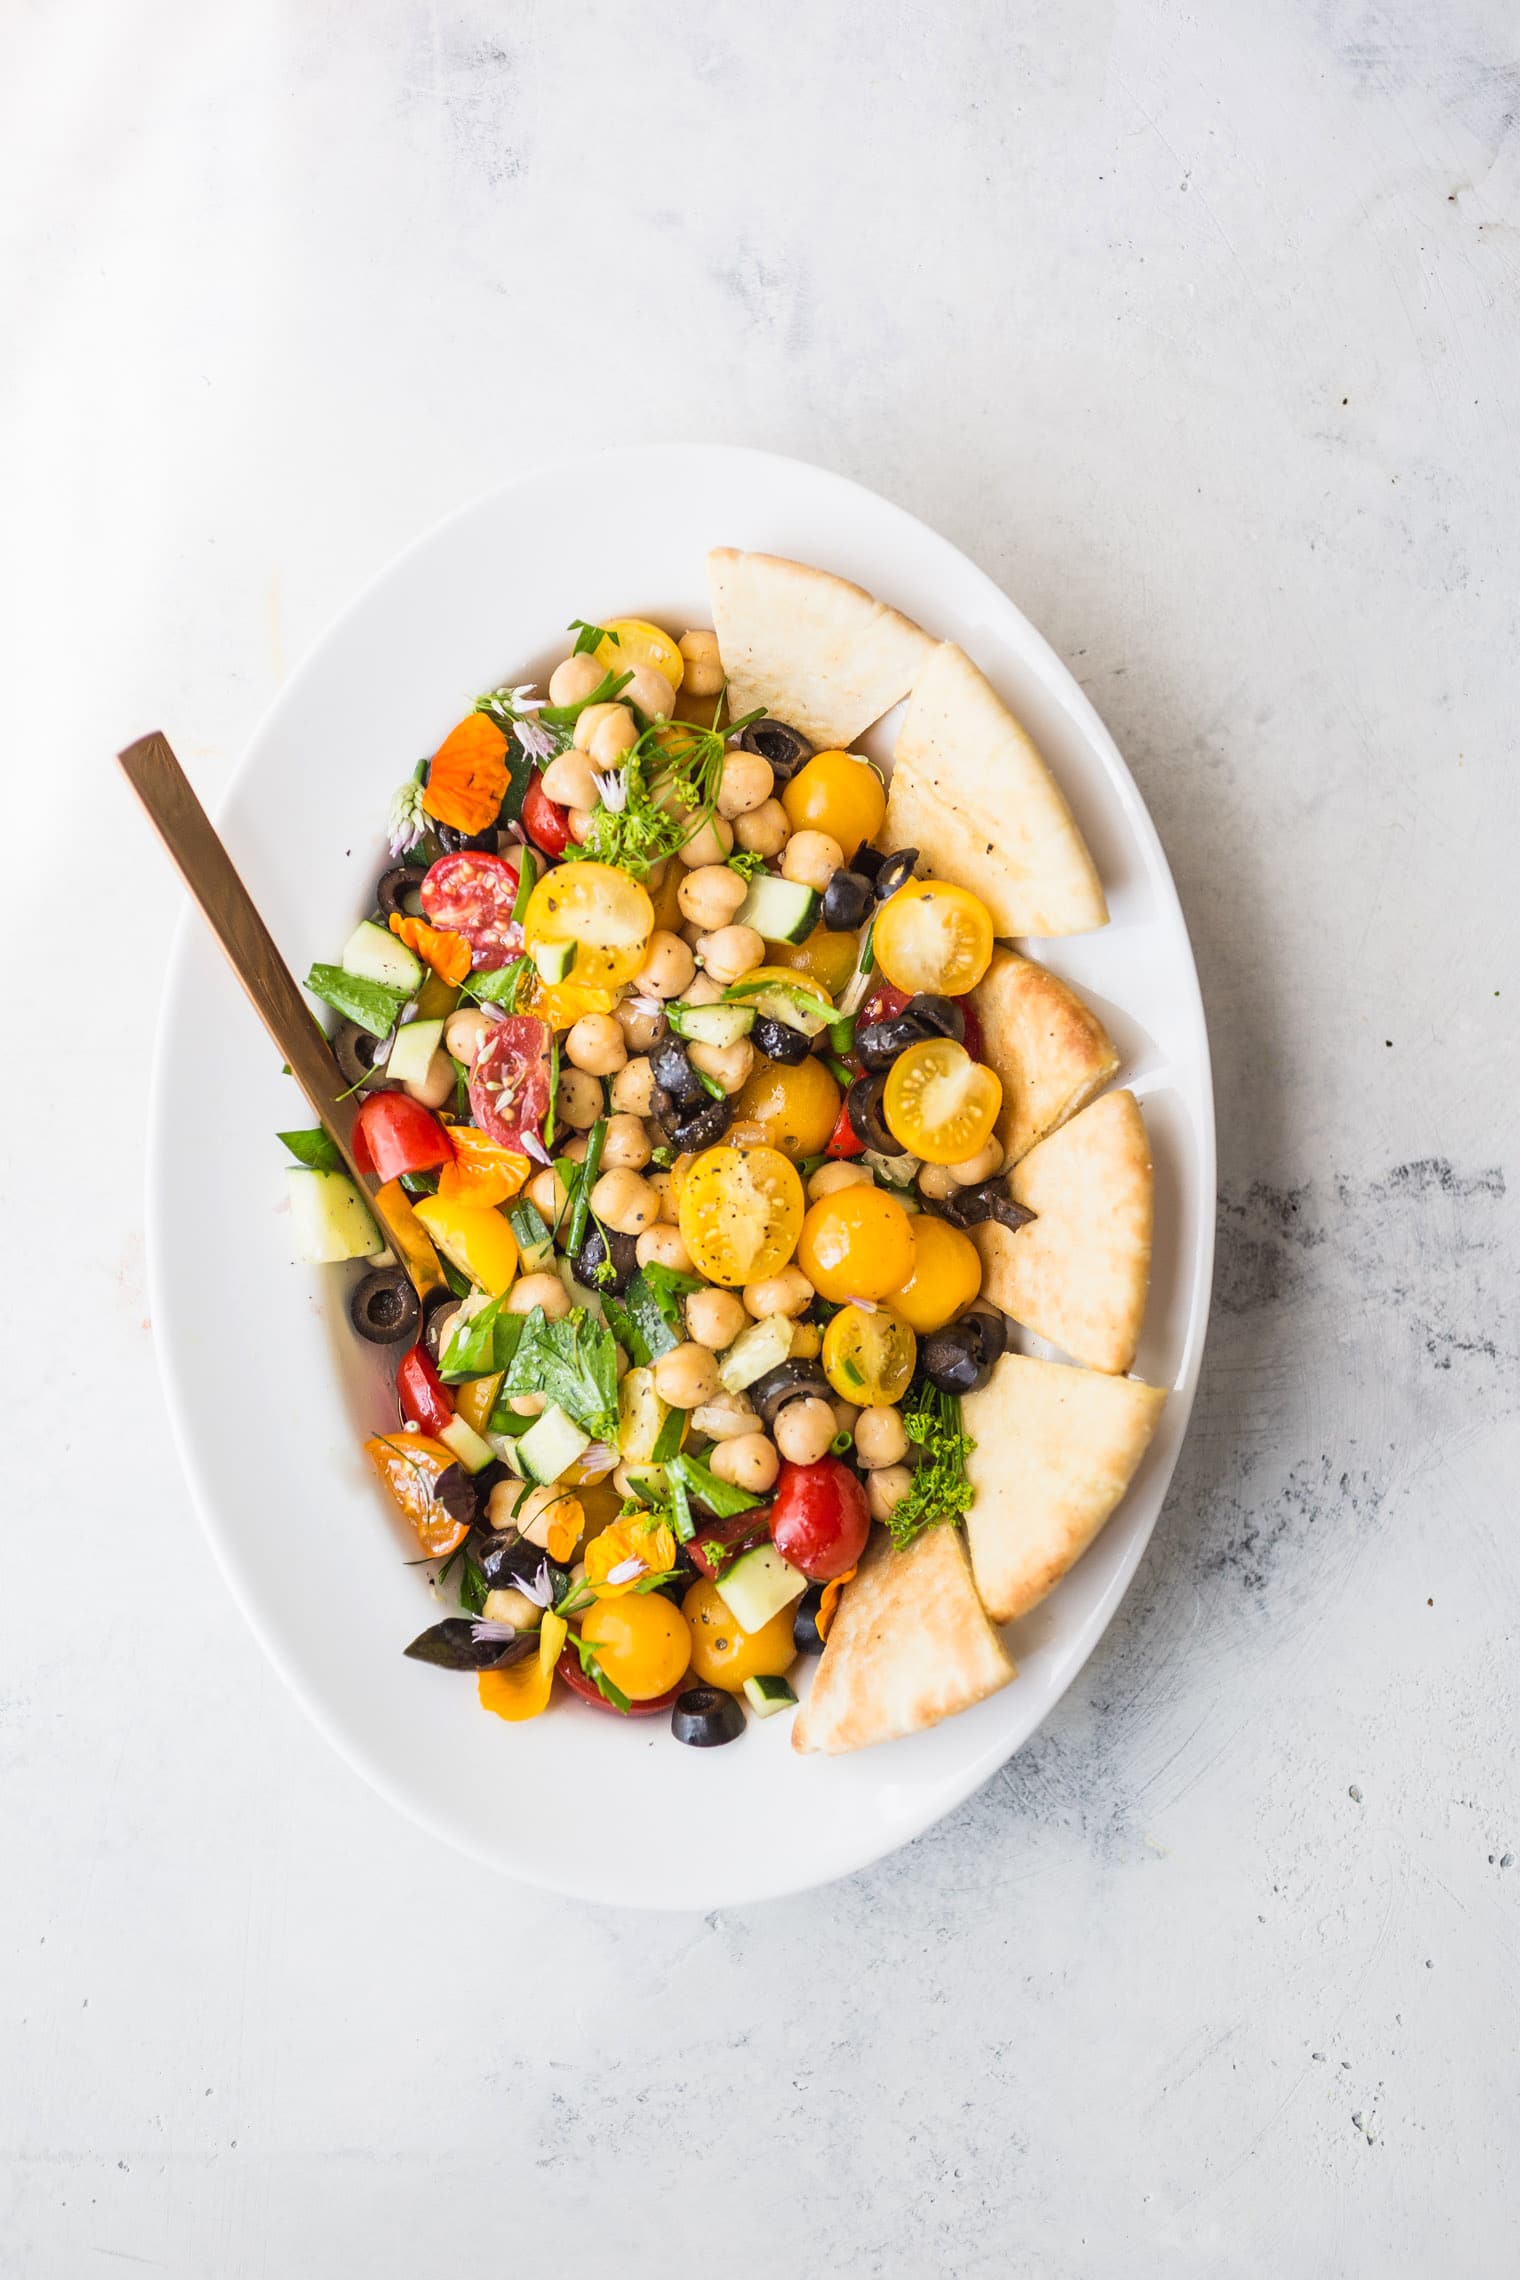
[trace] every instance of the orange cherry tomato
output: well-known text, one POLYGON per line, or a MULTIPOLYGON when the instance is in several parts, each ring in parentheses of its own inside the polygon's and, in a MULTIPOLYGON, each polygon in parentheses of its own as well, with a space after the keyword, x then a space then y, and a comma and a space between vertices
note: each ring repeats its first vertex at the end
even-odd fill
POLYGON ((685 660, 675 640, 652 622, 629 618, 610 619, 603 629, 605 637, 597 646, 594 653, 599 663, 614 674, 624 673, 646 664, 661 672, 671 684, 673 690, 679 691, 684 676, 685 660))
POLYGON ((751 1129, 767 1143, 794 1161, 823 1152, 835 1129, 843 1097, 839 1086, 820 1059, 812 1055, 798 1064, 772 1062, 760 1056, 735 1101, 735 1122, 751 1129))
POLYGON ((738 1626, 712 1581, 703 1578, 693 1583, 682 1599, 681 1610, 691 1631, 691 1672, 696 1681, 739 1695, 746 1679, 759 1676, 783 1677, 797 1657, 794 1635, 795 1604, 788 1604, 756 1632, 746 1633, 738 1626))
POLYGON ((830 930, 820 926, 801 944, 766 943, 766 958, 770 967, 801 974, 814 982, 836 1001, 854 975, 859 958, 859 936, 852 932, 830 930))
POLYGON ((731 1288, 773 1276, 791 1259, 803 1223, 804 1199, 800 1180, 790 1161, 775 1149, 764 1145, 744 1149, 724 1144, 704 1151, 695 1158, 680 1181, 678 1210, 680 1231, 696 1268, 711 1281, 731 1288))
POLYGON ((994 941, 992 915, 976 895, 956 885, 932 878, 909 881, 882 905, 876 920, 872 943, 876 961, 890 982, 905 991, 964 996, 981 981, 990 964, 994 941))
POLYGON ((446 1446, 425 1434, 400 1431, 389 1435, 372 1437, 364 1443, 365 1452, 387 1487, 399 1510, 411 1525, 427 1558, 442 1557, 456 1549, 469 1533, 469 1522, 456 1519, 436 1498, 436 1487, 444 1472, 459 1462, 446 1446))
POLYGON ((534 888, 522 920, 526 949, 536 957, 541 952, 573 948, 575 958, 566 979, 578 989, 615 989, 632 980, 643 963, 653 925, 653 906, 644 888, 627 873, 612 866, 588 860, 551 868, 534 888))
POLYGON ((691 1633, 679 1609, 657 1591, 596 1600, 586 1613, 579 1632, 583 1642, 594 1649, 604 1675, 632 1701, 646 1700, 667 1693, 683 1677, 691 1658, 691 1633))
POLYGON ((880 1300, 907 1281, 912 1271, 914 1255, 913 1223, 901 1202, 876 1187, 852 1186, 822 1196, 806 1213, 797 1247, 797 1262, 820 1295, 831 1301, 880 1300))
POLYGON ((905 1150, 933 1164, 954 1165, 977 1153, 993 1132, 1002 1104, 1002 1084, 993 1071, 970 1058, 962 1045, 952 1040, 936 1038, 910 1047, 891 1065, 881 1105, 889 1128, 905 1150))
POLYGON ((980 1291, 982 1267, 979 1254, 970 1236, 927 1211, 914 1221, 915 1259, 912 1275, 889 1296, 890 1308, 919 1335, 926 1335, 946 1326, 969 1306, 980 1291))
MULTIPOLYGON (((854 1305, 844 1305, 828 1324, 822 1343, 821 1364, 832 1390, 842 1399, 861 1407, 894 1403, 902 1398, 912 1379, 918 1345, 912 1328, 898 1313, 885 1306, 874 1306, 868 1311, 854 1305)), ((913 1234, 917 1246, 919 1230, 916 1226, 913 1234)))
POLYGON ((838 840, 848 865, 858 851, 881 827, 887 806, 884 782, 867 761, 841 750, 826 750, 813 755, 782 790, 781 799, 793 831, 812 828, 838 840))
POLYGON ((492 1208, 518 1195, 525 1184, 533 1165, 525 1155, 501 1147, 475 1126, 453 1125, 447 1130, 455 1158, 440 1169, 438 1194, 446 1200, 492 1208))

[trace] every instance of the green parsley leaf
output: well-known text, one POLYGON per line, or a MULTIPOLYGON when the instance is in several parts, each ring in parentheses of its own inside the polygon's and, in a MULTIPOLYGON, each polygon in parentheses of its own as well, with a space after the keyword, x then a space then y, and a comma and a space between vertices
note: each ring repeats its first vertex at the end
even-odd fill
POLYGON ((695 1498, 716 1518, 726 1518, 757 1506, 760 1498, 718 1478, 702 1460, 682 1451, 666 1462, 666 1477, 671 1496, 673 1530, 680 1541, 689 1541, 697 1531, 690 1501, 695 1498))
POLYGON ((574 1308, 564 1319, 549 1321, 542 1308, 534 1308, 522 1321, 523 1327, 504 1379, 499 1401, 528 1392, 543 1392, 548 1404, 560 1406, 592 1438, 615 1444, 618 1430, 618 1401, 613 1332, 582 1308, 574 1308))
POLYGON ((595 1685, 598 1691, 613 1707, 626 1714, 631 1708, 630 1699, 606 1674, 592 1645, 573 1632, 567 1632, 565 1647, 574 1650, 579 1660, 582 1671, 595 1685))
POLYGON ((969 1510, 973 1496, 965 1464, 975 1442, 964 1432, 960 1399, 925 1382, 912 1392, 902 1408, 905 1434, 921 1451, 910 1489, 889 1515, 887 1523, 894 1547, 902 1550, 930 1525, 961 1523, 969 1510))
POLYGON ((344 1017, 377 1038, 385 1038, 394 1026, 408 994, 349 974, 341 967, 318 963, 311 967, 304 986, 312 994, 322 999, 344 1017))
POLYGON ((283 1132, 276 1135, 298 1162, 311 1168, 321 1170, 344 1170, 345 1166, 340 1152, 325 1130, 319 1127, 313 1129, 283 1132))

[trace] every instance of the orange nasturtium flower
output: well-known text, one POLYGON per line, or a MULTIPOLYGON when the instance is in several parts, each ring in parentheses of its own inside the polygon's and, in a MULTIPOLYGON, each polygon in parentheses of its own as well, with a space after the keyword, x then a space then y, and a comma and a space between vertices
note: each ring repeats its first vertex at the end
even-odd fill
POLYGON ((856 1566, 852 1566, 839 1576, 830 1580, 824 1585, 815 1621, 815 1626, 821 1639, 826 1638, 837 1611, 839 1601, 847 1584, 853 1579, 857 1571, 856 1566))
POLYGON ((434 1495, 439 1479, 457 1463, 452 1451, 431 1437, 420 1433, 402 1431, 369 1438, 363 1448, 401 1511, 412 1526, 426 1557, 441 1557, 457 1549, 469 1532, 468 1522, 459 1519, 434 1495))
POLYGON ((499 1670, 481 1672, 478 1679, 478 1694, 482 1707, 511 1722, 520 1722, 535 1717, 547 1707, 552 1690, 556 1661, 568 1631, 565 1621, 551 1611, 545 1611, 540 1627, 537 1653, 499 1670))
POLYGON ((645 1515, 632 1514, 613 1522, 588 1544, 585 1554, 585 1579, 600 1598, 620 1596, 630 1591, 649 1573, 668 1573, 675 1565, 676 1543, 669 1525, 645 1515))
POLYGON ((454 727, 433 757, 420 803, 426 812, 440 822, 469 835, 479 834, 495 821, 508 785, 507 739, 501 728, 484 714, 472 713, 454 727))
POLYGON ((472 967, 471 947, 463 936, 451 931, 435 929, 420 917, 397 912, 390 915, 389 929, 445 982, 456 985, 467 979, 472 967))
POLYGON ((501 1147, 476 1128, 468 1125, 451 1125, 447 1132, 454 1151, 454 1160, 440 1169, 438 1194, 447 1200, 486 1207, 501 1205, 521 1192, 533 1168, 527 1156, 501 1147))

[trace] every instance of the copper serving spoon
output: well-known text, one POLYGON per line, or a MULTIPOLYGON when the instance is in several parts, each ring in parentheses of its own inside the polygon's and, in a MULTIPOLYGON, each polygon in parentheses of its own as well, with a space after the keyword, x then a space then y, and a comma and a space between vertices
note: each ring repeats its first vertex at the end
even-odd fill
POLYGON ((352 1178, 369 1197, 399 1259, 420 1297, 448 1287, 436 1252, 398 1181, 383 1183, 360 1171, 353 1152, 356 1106, 347 1078, 163 733, 153 731, 118 754, 120 764, 264 1024, 352 1178))

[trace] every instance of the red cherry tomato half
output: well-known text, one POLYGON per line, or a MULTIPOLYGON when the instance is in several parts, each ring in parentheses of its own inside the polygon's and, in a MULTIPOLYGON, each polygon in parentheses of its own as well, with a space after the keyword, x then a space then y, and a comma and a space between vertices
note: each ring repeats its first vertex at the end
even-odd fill
POLYGON ((523 827, 529 838, 545 853, 555 858, 562 855, 569 843, 568 810, 551 800, 543 790, 540 779, 535 775, 527 788, 521 813, 523 827))
POLYGON ((858 1478, 838 1458, 826 1457, 808 1466, 783 1462, 771 1514, 771 1538, 782 1557, 813 1580, 828 1580, 843 1573, 857 1562, 868 1540, 870 1520, 865 1491, 858 1478))
POLYGON ((983 1027, 975 1008, 968 997, 959 1000, 964 1020, 964 1032, 963 1041, 966 1052, 973 1061, 984 1062, 986 1058, 983 1027))
POLYGON ((903 1011, 909 1002, 911 994, 882 979, 877 982, 864 1001, 859 1017, 860 1026, 891 1019, 903 1011))
POLYGON ((361 1170, 374 1172, 385 1182, 406 1173, 432 1169, 452 1161, 453 1151, 443 1126, 429 1110, 403 1092, 371 1094, 359 1107, 354 1126, 354 1154, 361 1170))
POLYGON ((709 1557, 704 1546, 711 1544, 722 1547, 726 1553, 736 1555, 740 1549, 746 1550, 769 1539, 768 1514, 748 1510, 727 1518, 701 1522, 695 1537, 684 1547, 686 1553, 701 1574, 711 1580, 732 1562, 728 1557, 717 1565, 709 1557))
POLYGON ((522 1142, 529 1133, 542 1145, 542 1130, 549 1103, 551 1032, 545 1022, 526 1016, 510 1016, 498 1022, 473 1064, 468 1088, 474 1123, 498 1146, 529 1155, 522 1142))
POLYGON ((831 1159, 848 1159, 864 1153, 865 1143, 854 1130, 846 1107, 842 1105, 835 1126, 823 1152, 831 1159))
POLYGON ((684 1688, 685 1680, 664 1694, 654 1698, 631 1701, 627 1711, 621 1710, 604 1696, 585 1672, 574 1649, 567 1647, 561 1653, 556 1664, 557 1673, 578 1696, 600 1709, 620 1717, 649 1715, 670 1709, 684 1688))
POLYGON ((418 892, 428 921, 436 928, 457 933, 470 945, 475 969, 495 969, 511 962, 523 951, 522 928, 512 918, 520 877, 514 865, 498 855, 468 849, 445 855, 431 866, 418 892))
POLYGON ((396 1384, 403 1419, 411 1430, 420 1427, 421 1431, 436 1438, 452 1421, 454 1414, 453 1404, 429 1356, 420 1344, 408 1350, 398 1366, 396 1384))

